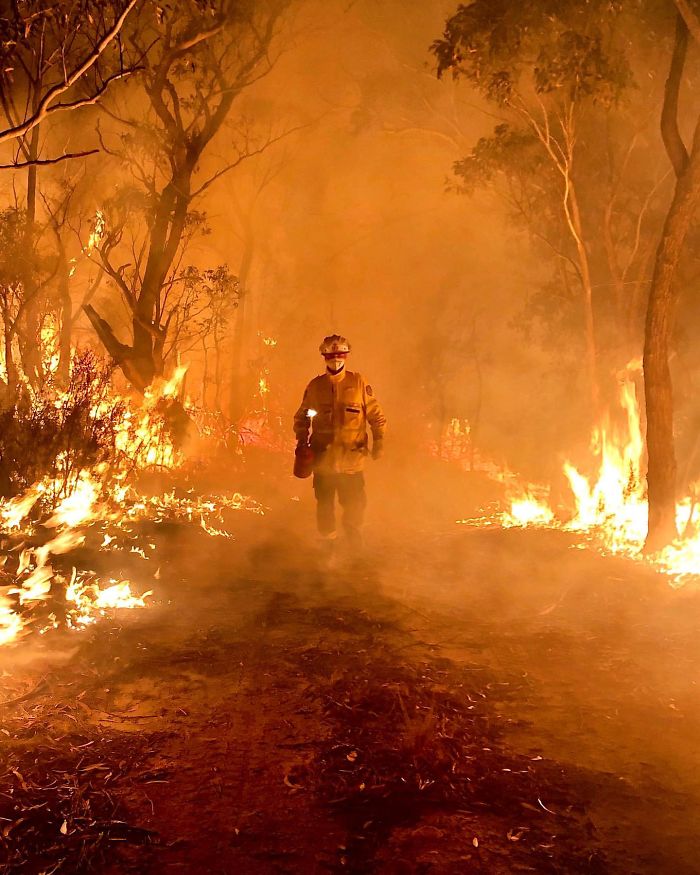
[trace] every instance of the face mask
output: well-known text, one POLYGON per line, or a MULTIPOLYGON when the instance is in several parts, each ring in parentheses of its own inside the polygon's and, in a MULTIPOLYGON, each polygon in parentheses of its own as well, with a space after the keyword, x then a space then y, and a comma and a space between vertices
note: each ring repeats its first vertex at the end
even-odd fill
POLYGON ((337 358, 335 359, 326 359, 326 365, 327 371, 332 374, 336 374, 340 372, 343 368, 345 364, 345 360, 341 358, 337 358))

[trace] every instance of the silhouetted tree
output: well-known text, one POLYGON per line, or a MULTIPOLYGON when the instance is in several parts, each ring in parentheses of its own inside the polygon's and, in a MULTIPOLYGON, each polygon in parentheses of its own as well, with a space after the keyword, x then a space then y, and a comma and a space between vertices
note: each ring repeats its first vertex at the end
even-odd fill
MULTIPOLYGON (((24 221, 21 246, 15 268, 21 275, 21 282, 14 287, 13 297, 17 299, 14 318, 5 310, 11 321, 4 326, 6 356, 14 350, 21 356, 22 370, 35 385, 41 381, 40 327, 41 295, 46 292, 45 283, 40 282, 38 243, 40 232, 37 221, 39 167, 93 154, 97 149, 44 158, 40 154, 40 124, 63 114, 93 105, 104 95, 111 83, 127 76, 134 70, 119 51, 119 38, 128 16, 139 0, 122 0, 106 3, 99 0, 72 0, 58 4, 41 0, 20 0, 0 5, 0 109, 4 117, 0 131, 0 143, 16 143, 17 150, 11 163, 2 168, 23 168, 26 173, 24 199, 21 208, 24 221)), ((15 392, 18 362, 7 360, 9 395, 15 392)))
POLYGON ((676 277, 684 246, 700 201, 700 116, 696 122, 690 150, 686 146, 679 129, 679 96, 688 50, 689 32, 696 43, 700 43, 700 19, 685 0, 675 0, 677 14, 674 47, 667 79, 661 121, 661 130, 665 147, 676 177, 674 195, 668 210, 657 250, 647 312, 644 352, 644 375, 646 399, 647 427, 649 525, 646 546, 650 550, 662 547, 677 536, 676 521, 676 481, 677 469, 673 433, 674 411, 671 376, 669 366, 669 348, 680 290, 676 277))
MULTIPOLYGON (((118 339, 113 326, 89 304, 84 309, 104 346, 135 388, 142 390, 163 370, 163 353, 173 314, 163 297, 178 277, 188 232, 199 221, 191 206, 217 179, 252 155, 261 152, 274 138, 258 139, 241 120, 229 143, 229 159, 203 179, 199 164, 243 91, 272 69, 273 45, 282 14, 289 0, 236 0, 201 3, 196 0, 177 0, 165 7, 148 1, 126 37, 132 57, 139 57, 144 68, 139 78, 147 104, 146 114, 127 114, 112 106, 106 109, 111 118, 124 128, 119 147, 105 146, 124 162, 133 175, 131 219, 140 214, 137 228, 127 215, 121 224, 109 226, 99 249, 104 269, 119 290, 131 316, 131 340, 125 344, 118 339), (129 254, 122 244, 129 236, 129 254)), ((134 96, 132 104, 141 105, 141 97, 134 96)))

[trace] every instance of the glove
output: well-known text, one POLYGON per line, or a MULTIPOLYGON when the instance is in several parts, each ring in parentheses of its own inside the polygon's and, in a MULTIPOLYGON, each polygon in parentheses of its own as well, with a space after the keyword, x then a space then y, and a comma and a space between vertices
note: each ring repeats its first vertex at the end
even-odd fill
POLYGON ((383 444, 383 440, 379 439, 374 439, 372 447, 372 459, 376 461, 380 459, 383 455, 384 451, 383 444))

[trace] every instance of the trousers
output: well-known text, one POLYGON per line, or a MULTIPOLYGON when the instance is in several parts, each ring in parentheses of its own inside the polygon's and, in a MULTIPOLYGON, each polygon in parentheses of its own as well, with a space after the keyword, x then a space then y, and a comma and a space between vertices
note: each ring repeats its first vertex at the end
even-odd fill
POLYGON ((363 472, 355 473, 314 473, 313 486, 317 504, 317 524, 319 533, 325 537, 334 536, 336 529, 335 504, 336 493, 342 510, 342 523, 345 533, 351 541, 359 539, 366 505, 366 497, 363 472))

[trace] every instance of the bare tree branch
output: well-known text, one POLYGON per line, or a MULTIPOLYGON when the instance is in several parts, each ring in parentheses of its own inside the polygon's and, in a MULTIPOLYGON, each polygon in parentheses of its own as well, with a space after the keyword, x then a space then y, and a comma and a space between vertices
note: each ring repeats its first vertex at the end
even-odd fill
MULTIPOLYGON (((55 104, 55 101, 68 91, 86 72, 92 68, 120 32, 128 15, 140 0, 128 0, 127 4, 112 26, 95 45, 94 49, 72 72, 65 77, 64 81, 49 88, 39 102, 35 110, 22 123, 10 127, 0 132, 0 143, 9 141, 24 136, 42 122, 49 115, 57 112, 75 109, 96 102, 96 97, 79 100, 65 104, 55 104)), ((126 71, 119 76, 128 75, 130 71, 126 71)), ((101 88, 100 93, 105 89, 101 88)))
POLYGON ((245 160, 263 153, 271 146, 298 131, 308 127, 313 123, 309 122, 295 126, 285 131, 281 134, 268 140, 258 148, 240 154, 237 159, 218 171, 202 184, 192 194, 193 199, 199 196, 220 178, 224 175, 237 167, 245 160))
POLYGON ((38 166, 55 165, 67 160, 87 157, 99 153, 99 148, 75 153, 68 153, 54 158, 40 159, 36 159, 6 164, 0 164, 0 170, 19 169, 34 166, 38 166))

